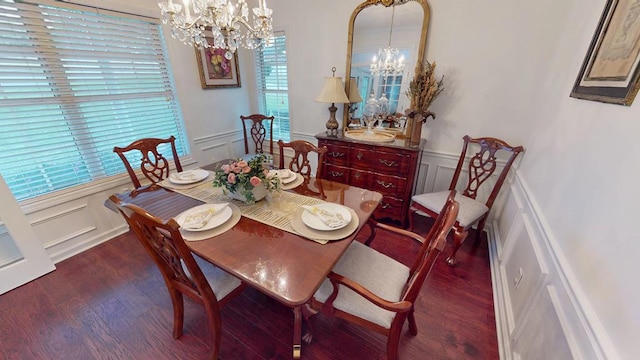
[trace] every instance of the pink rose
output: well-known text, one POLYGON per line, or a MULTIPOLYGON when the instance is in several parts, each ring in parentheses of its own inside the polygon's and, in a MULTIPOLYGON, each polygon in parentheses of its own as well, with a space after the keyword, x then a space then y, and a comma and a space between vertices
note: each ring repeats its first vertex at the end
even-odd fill
POLYGON ((233 172, 238 174, 242 172, 244 170, 241 167, 237 166, 233 169, 233 172))
POLYGON ((223 170, 225 174, 228 174, 230 169, 229 165, 227 164, 226 164, 222 166, 222 170, 223 170))
POLYGON ((236 180, 236 175, 235 173, 231 173, 229 174, 227 179, 229 183, 234 184, 235 184, 236 180))
POLYGON ((237 164, 238 167, 243 168, 244 168, 248 166, 248 163, 245 161, 239 161, 237 164))
POLYGON ((261 183, 261 182, 260 178, 259 178, 255 176, 253 176, 252 178, 251 176, 250 183, 254 186, 256 186, 261 183))
POLYGON ((245 173, 249 173, 251 170, 251 168, 247 166, 248 167, 243 168, 243 172, 245 173))

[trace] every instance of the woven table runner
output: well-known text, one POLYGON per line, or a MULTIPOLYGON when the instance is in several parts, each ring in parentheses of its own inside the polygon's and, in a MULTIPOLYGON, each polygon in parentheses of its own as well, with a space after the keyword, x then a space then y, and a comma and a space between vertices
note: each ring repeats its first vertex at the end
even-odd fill
MULTIPOLYGON (((354 229, 350 226, 345 228, 344 231, 337 230, 325 233, 334 235, 325 236, 321 239, 310 238, 307 234, 302 234, 294 229, 292 222, 295 216, 299 216, 299 209, 304 205, 317 205, 325 202, 322 200, 286 191, 271 193, 264 199, 253 204, 249 204, 236 200, 231 200, 228 196, 224 194, 221 188, 216 188, 209 182, 191 188, 185 189, 178 189, 172 188, 172 191, 209 203, 227 202, 231 201, 239 208, 242 215, 248 218, 265 224, 309 239, 324 244, 331 240, 341 239, 351 234, 354 229)), ((351 219, 357 226, 359 218, 356 216, 351 219)))

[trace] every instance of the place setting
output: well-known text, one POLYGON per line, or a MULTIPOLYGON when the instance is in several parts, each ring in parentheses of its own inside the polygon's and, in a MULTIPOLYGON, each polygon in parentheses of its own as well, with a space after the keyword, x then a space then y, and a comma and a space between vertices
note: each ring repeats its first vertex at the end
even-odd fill
POLYGON ((208 203, 188 209, 177 215, 174 219, 180 226, 180 231, 184 239, 188 241, 195 241, 207 239, 223 233, 233 228, 241 218, 241 214, 240 210, 235 204, 229 203, 208 203))
POLYGON ((165 179, 159 183, 162 186, 167 188, 180 190, 181 189, 188 189, 194 187, 198 185, 212 176, 212 172, 202 169, 193 169, 191 170, 187 170, 180 172, 171 173, 168 178, 165 179))
POLYGON ((338 204, 326 202, 314 205, 304 205, 296 209, 291 220, 291 225, 294 230, 302 236, 323 244, 329 241, 342 239, 352 234, 358 227, 359 223, 359 219, 354 210, 346 206, 338 204))
POLYGON ((288 169, 273 169, 269 170, 268 177, 274 177, 274 176, 279 178, 282 184, 282 190, 290 190, 300 185, 305 181, 302 175, 288 169))

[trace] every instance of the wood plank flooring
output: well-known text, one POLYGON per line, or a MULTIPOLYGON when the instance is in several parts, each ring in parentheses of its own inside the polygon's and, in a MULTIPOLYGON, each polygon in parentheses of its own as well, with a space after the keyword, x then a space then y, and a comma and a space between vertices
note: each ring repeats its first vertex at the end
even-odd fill
MULTIPOLYGON (((202 306, 185 299, 184 335, 178 340, 172 339, 172 306, 160 273, 130 232, 57 264, 57 270, 0 296, 0 359, 204 359, 209 351, 208 331, 202 306)), ((459 264, 455 267, 446 266, 444 259, 449 248, 442 254, 423 288, 415 311, 419 332, 415 338, 408 334, 407 325, 401 339, 399 354, 401 359, 498 359, 498 352, 487 245, 486 241, 473 242, 473 232, 458 253, 459 264)), ((223 330, 220 357, 224 359, 290 359, 293 328, 293 314, 288 308, 252 289, 247 289, 244 293, 230 302, 222 311, 223 330)), ((312 360, 385 359, 385 337, 337 319, 319 315, 314 318, 316 330, 312 344, 303 344, 302 358, 312 360)), ((383 252, 402 255, 409 250, 396 238, 388 236, 375 240, 372 246, 383 252)), ((415 229, 419 232, 426 232, 430 222, 422 219, 415 229)))

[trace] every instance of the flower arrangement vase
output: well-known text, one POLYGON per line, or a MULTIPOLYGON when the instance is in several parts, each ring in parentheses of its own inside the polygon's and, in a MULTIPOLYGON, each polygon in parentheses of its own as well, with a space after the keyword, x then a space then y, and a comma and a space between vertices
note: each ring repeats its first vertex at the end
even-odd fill
POLYGON ((423 114, 421 113, 413 113, 413 116, 411 117, 412 121, 411 135, 410 139, 412 143, 419 143, 421 140, 422 132, 423 118, 423 114))
MULTIPOLYGON (((265 198, 267 194, 267 190, 264 183, 260 183, 251 190, 255 202, 259 201, 265 198)), ((246 203, 254 203, 248 200, 242 193, 238 192, 229 192, 229 195, 232 199, 236 199, 246 203)))

